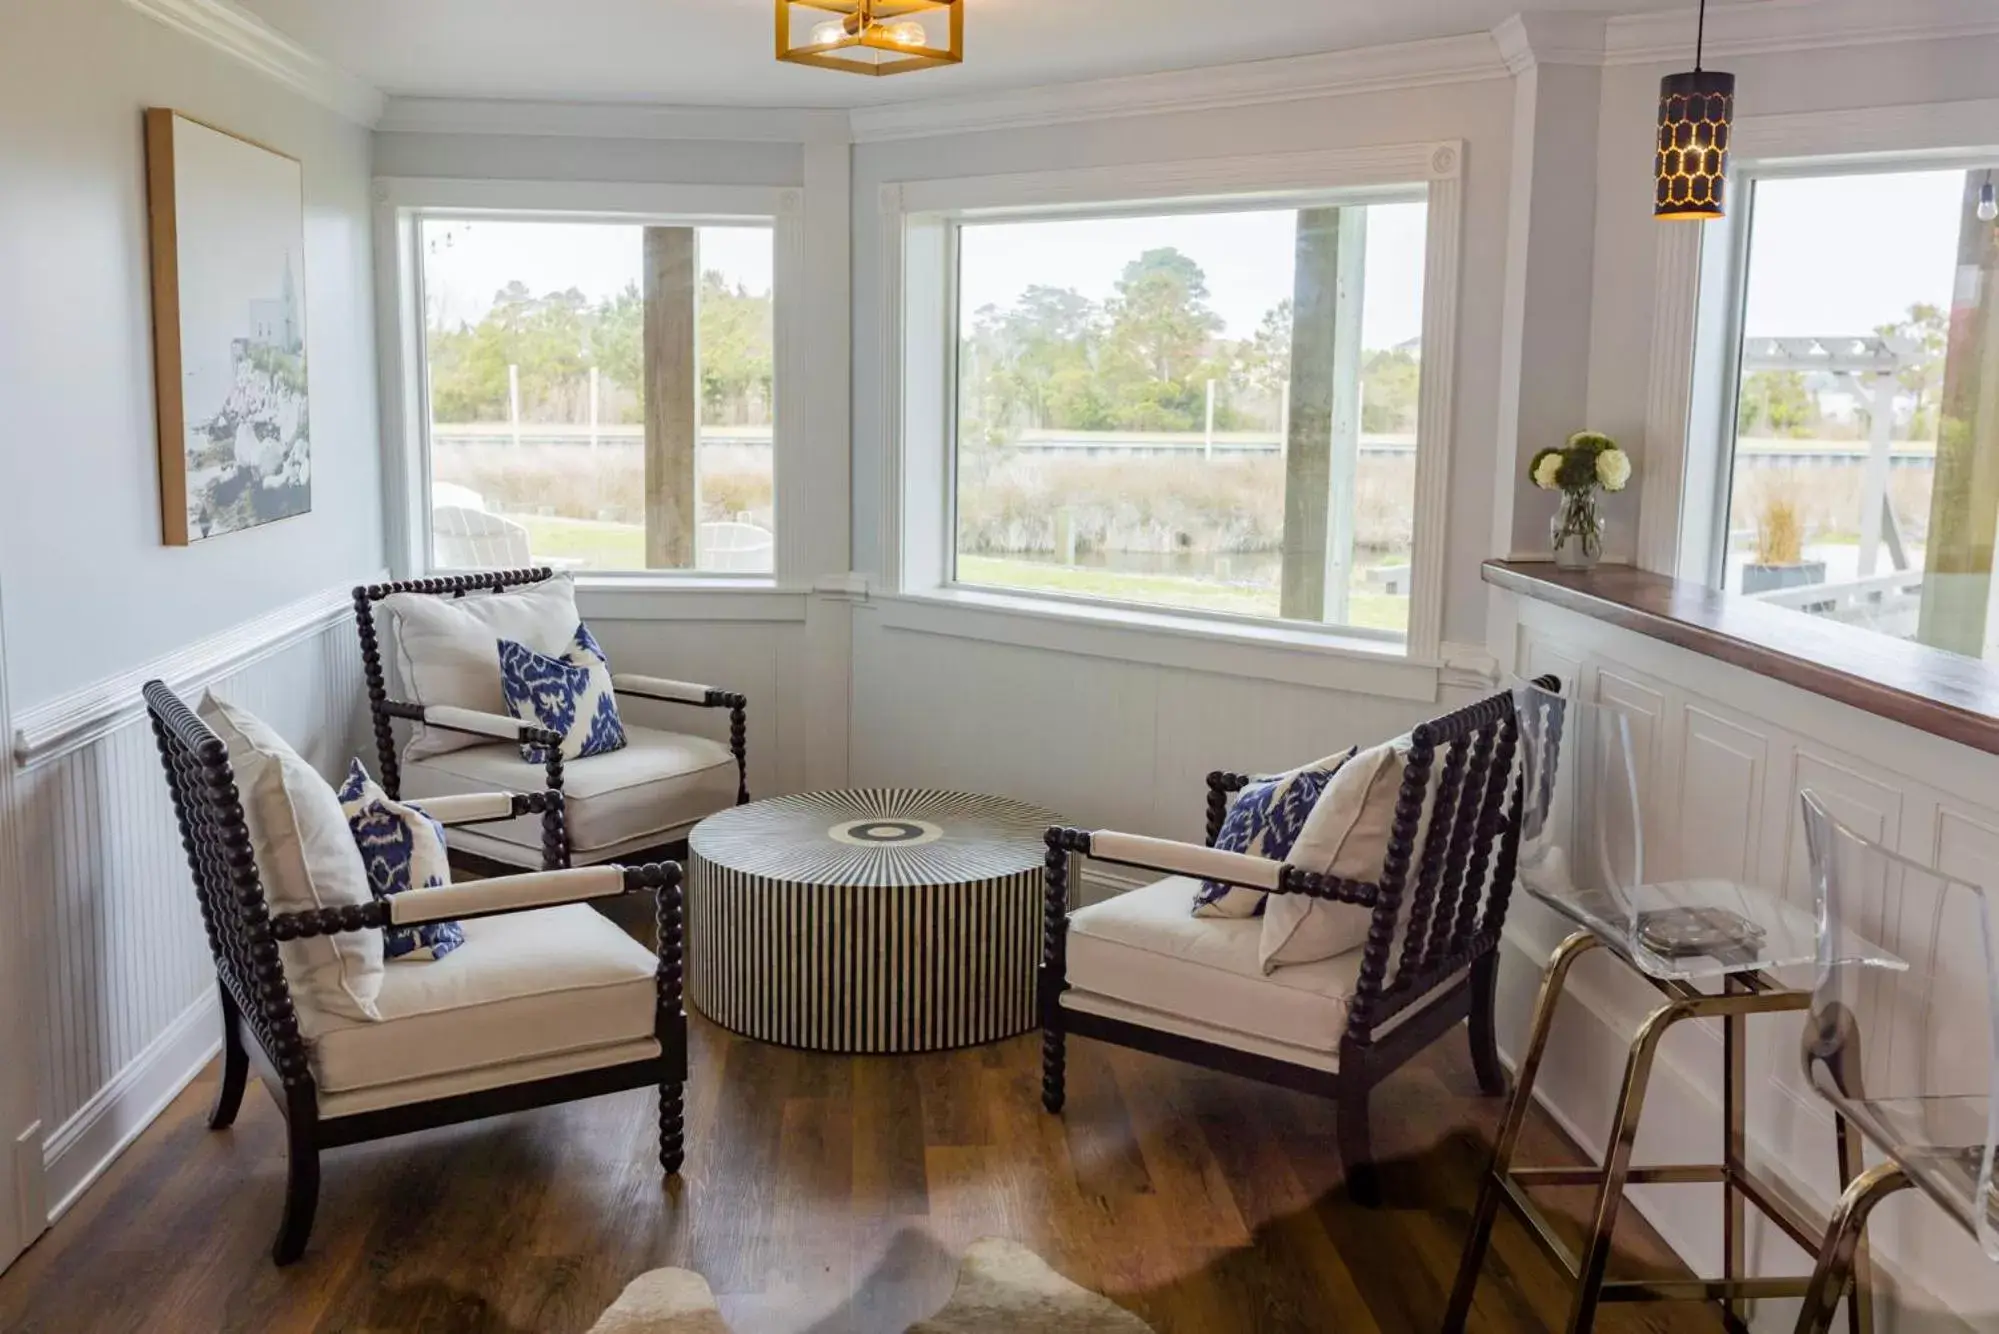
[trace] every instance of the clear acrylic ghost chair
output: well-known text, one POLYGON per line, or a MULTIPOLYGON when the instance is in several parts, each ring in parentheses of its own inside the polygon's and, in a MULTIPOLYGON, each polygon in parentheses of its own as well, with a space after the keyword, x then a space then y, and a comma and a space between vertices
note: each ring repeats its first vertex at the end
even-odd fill
MULTIPOLYGON (((1814 919, 1764 889, 1719 878, 1653 876, 1665 850, 1648 839, 1641 781, 1644 754, 1635 746, 1632 719, 1618 708, 1521 684, 1515 692, 1525 790, 1518 884, 1577 928, 1555 951, 1547 967, 1513 1094, 1478 1201, 1444 1328, 1452 1334, 1464 1330, 1500 1204, 1508 1203, 1523 1217, 1539 1244, 1576 1280, 1567 1328, 1573 1334, 1590 1330, 1601 1303, 1674 1300, 1720 1302, 1732 1327, 1740 1327, 1746 1300, 1804 1295, 1806 1277, 1747 1277, 1747 1206, 1755 1207, 1808 1251, 1816 1247, 1818 1227, 1747 1170, 1746 1060, 1749 1016, 1804 1010, 1810 996, 1779 984, 1769 970, 1808 964, 1816 951, 1814 919), (1603 1163, 1596 1168, 1513 1167, 1534 1084, 1569 971, 1582 956, 1598 948, 1610 952, 1651 983, 1663 997, 1633 1038, 1603 1163), (1648 1167, 1631 1164, 1641 1113, 1659 1044, 1671 1027, 1694 1018, 1722 1020, 1724 1149, 1720 1163, 1648 1167), (1608 1277, 1612 1237, 1628 1184, 1703 1183, 1723 1185, 1724 1274, 1715 1279, 1619 1280, 1608 1277), (1581 1256, 1571 1253, 1528 1194, 1529 1187, 1595 1186, 1593 1221, 1581 1256)), ((1856 1169, 1841 1159, 1842 1186, 1856 1169)))
POLYGON ((1796 1329, 1803 1334, 1826 1330, 1849 1283, 1865 1277, 1862 1240, 1868 1216, 1881 1199, 1908 1187, 1918 1188, 1973 1234, 1987 1254, 1999 1262, 1999 1194, 1995 1194, 1994 1149, 1999 1140, 1999 938, 1990 894, 1907 859, 1843 826, 1814 793, 1802 797, 1821 935, 1810 1015, 1804 1034, 1803 1062, 1810 1085, 1887 1157, 1850 1182, 1818 1251, 1818 1265, 1796 1329))

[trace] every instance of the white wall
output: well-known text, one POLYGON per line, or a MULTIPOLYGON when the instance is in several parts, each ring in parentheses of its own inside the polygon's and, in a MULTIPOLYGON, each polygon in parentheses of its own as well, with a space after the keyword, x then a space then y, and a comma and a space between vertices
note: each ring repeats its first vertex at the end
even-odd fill
POLYGON ((379 176, 674 183, 685 184, 795 186, 803 183, 803 151, 800 143, 600 137, 547 134, 475 134, 385 130, 374 136, 373 170, 379 176))
MULTIPOLYGON (((1080 823, 1184 837, 1200 833, 1209 769, 1269 770, 1306 762, 1341 746, 1382 739, 1472 693, 1471 688, 1389 688, 1377 669, 1306 652, 1276 653, 1229 644, 1194 652, 1163 632, 1088 630, 1004 611, 967 612, 894 599, 856 611, 854 634, 852 766, 856 782, 935 782, 1034 799, 1080 823)), ((1465 140, 1464 224, 1443 639, 1482 641, 1484 601, 1475 570, 1488 552, 1513 92, 1509 79, 1172 114, 1132 115, 1069 124, 859 144, 854 149, 854 563, 879 576, 882 479, 888 445, 882 398, 881 186, 932 179, 1454 139, 1465 140)))
POLYGON ((16 1123, 4 1088, 0 1102, 30 1236, 206 1060, 216 1041, 213 973, 151 734, 129 711, 148 665, 244 691, 328 768, 344 763, 362 706, 352 628, 339 619, 339 589, 378 575, 382 554, 367 131, 117 0, 15 0, 0 25, 0 510, 0 584, 4 584, 7 728, 63 740, 9 781, 24 865, 18 919, 0 893, 0 946, 24 940, 25 972, 0 980, 0 1006, 25 1005, 39 1043, 33 1054, 0 1052, 0 1085, 30 1076, 33 1121, 16 1123), (313 508, 310 515, 182 549, 162 546, 155 437, 148 236, 141 111, 171 106, 302 159, 305 202, 305 291, 314 453, 313 508), (277 654, 217 652, 233 628, 252 622, 259 637, 304 600, 316 607, 277 654))
POLYGON ((11 703, 17 711, 331 584, 365 577, 380 567, 381 535, 366 132, 115 0, 35 0, 11 7, 0 55, 0 399, 0 577, 5 577, 11 703), (308 516, 184 549, 161 546, 155 437, 147 220, 140 111, 171 106, 301 158, 306 204, 306 294, 313 445, 313 510, 308 516))

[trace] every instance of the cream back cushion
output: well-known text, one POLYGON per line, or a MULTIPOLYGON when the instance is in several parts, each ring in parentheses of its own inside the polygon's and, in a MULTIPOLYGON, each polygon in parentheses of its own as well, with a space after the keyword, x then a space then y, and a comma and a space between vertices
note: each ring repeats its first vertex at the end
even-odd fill
MULTIPOLYGON (((565 575, 501 593, 472 593, 461 599, 416 593, 397 593, 378 604, 390 617, 396 664, 407 702, 427 707, 449 705, 504 716, 508 713, 501 682, 498 643, 506 638, 552 658, 564 654, 579 626, 572 579, 565 575)), ((484 744, 489 739, 417 725, 403 756, 408 761, 484 744)))
MULTIPOLYGON (((227 746, 265 896, 273 914, 371 903, 374 897, 360 850, 334 788, 271 728, 249 712, 219 700, 211 693, 203 698, 197 713, 227 746)), ((379 1020, 376 1001, 383 982, 384 950, 382 932, 367 929, 280 943, 280 954, 295 1001, 353 1019, 379 1020)))
MULTIPOLYGON (((1292 865, 1354 881, 1379 881, 1395 816, 1409 748, 1407 735, 1362 751, 1341 768, 1313 808, 1287 859, 1292 865)), ((1291 894, 1272 894, 1267 903, 1260 946, 1261 963, 1266 974, 1284 965, 1309 963, 1332 958, 1364 944, 1374 915, 1371 908, 1291 894)))

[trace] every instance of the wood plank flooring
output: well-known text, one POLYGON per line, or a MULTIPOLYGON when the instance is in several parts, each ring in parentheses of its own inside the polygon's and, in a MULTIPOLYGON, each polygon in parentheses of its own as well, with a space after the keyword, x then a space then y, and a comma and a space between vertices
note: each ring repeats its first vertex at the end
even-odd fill
MULTIPOLYGON (((654 1156, 655 1100, 649 1092, 620 1095, 326 1154, 319 1219, 305 1260, 281 1272, 267 1258, 284 1176, 281 1117, 254 1085, 232 1131, 205 1129, 215 1070, 194 1083, 70 1212, 0 1279, 0 1331, 584 1331, 634 1275, 663 1264, 690 1266, 707 1276, 739 1334, 895 1332, 945 1302, 964 1246, 985 1234, 1017 1238, 1074 1280, 1108 1294, 1165 1334, 1297 1331, 1428 1334, 1437 1329, 1499 1102, 1477 1096, 1460 1035, 1447 1038, 1376 1093, 1375 1124, 1386 1168, 1387 1208, 1361 1209, 1344 1195, 1330 1103, 1082 1040, 1071 1041, 1069 1108, 1061 1119, 1040 1110, 1038 1038, 922 1057, 849 1059, 748 1043, 696 1018, 686 1177, 663 1187, 654 1156)), ((1567 1291, 1516 1224, 1503 1219, 1473 1325, 1487 1334, 1560 1328, 1567 1291)), ((1703 1334, 1721 1323, 1698 1308, 1613 1308, 1598 1324, 1605 1333, 1703 1334)), ((1657 1240, 1636 1228, 1620 1241, 1619 1270, 1671 1269, 1657 1240)), ((1573 1160, 1573 1150, 1537 1115, 1526 1141, 1534 1159, 1573 1160)))

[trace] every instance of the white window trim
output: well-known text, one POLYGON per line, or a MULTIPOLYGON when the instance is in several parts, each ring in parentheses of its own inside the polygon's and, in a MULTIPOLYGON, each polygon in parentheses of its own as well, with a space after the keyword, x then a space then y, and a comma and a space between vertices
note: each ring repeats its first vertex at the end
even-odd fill
POLYGON ((1293 199, 1398 188, 1427 191, 1428 212, 1422 328, 1424 367, 1419 394, 1410 623, 1406 641, 1387 646, 1345 627, 1226 617, 1074 597, 1045 597, 1005 589, 988 605, 1015 608, 1030 603, 1039 614, 1125 621, 1148 628, 1237 639, 1281 626, 1286 637, 1327 652, 1379 663, 1390 647, 1393 661, 1435 665, 1440 657, 1462 218, 1463 143, 1452 140, 1299 153, 1267 154, 981 177, 942 178, 885 184, 880 192, 882 417, 889 435, 882 480, 879 566, 886 594, 930 602, 987 596, 987 591, 958 588, 951 583, 951 381, 945 361, 955 317, 948 251, 952 220, 993 212, 1075 209, 1095 217, 1107 210, 1293 199))
POLYGON ((399 578, 429 574, 428 519, 431 481, 421 331, 421 265, 416 224, 426 213, 477 213, 567 221, 630 222, 670 218, 695 224, 768 223, 773 227, 773 495, 775 516, 774 571, 770 576, 691 571, 579 572, 578 583, 584 588, 800 592, 810 588, 813 576, 808 529, 809 472, 798 455, 807 414, 803 332, 806 272, 803 191, 795 187, 730 186, 383 177, 374 180, 378 344, 380 357, 386 541, 392 570, 399 578))
POLYGON ((1999 155, 1999 98, 1742 118, 1734 127, 1727 218, 1712 224, 1656 224, 1655 293, 1637 558, 1641 568, 1704 583, 1712 581, 1712 554, 1726 451, 1732 447, 1735 370, 1727 351, 1739 345, 1739 314, 1746 267, 1748 183, 1759 178, 1796 174, 1940 167, 1999 155), (1697 317, 1704 309, 1726 317, 1702 326, 1697 317), (1693 447, 1696 432, 1708 438, 1704 448, 1693 447))

